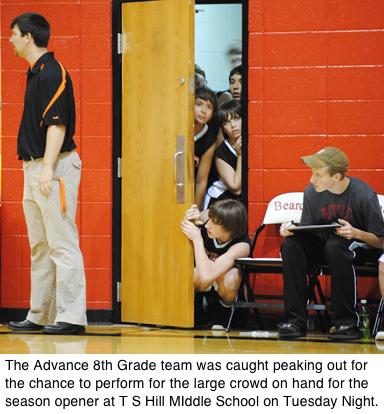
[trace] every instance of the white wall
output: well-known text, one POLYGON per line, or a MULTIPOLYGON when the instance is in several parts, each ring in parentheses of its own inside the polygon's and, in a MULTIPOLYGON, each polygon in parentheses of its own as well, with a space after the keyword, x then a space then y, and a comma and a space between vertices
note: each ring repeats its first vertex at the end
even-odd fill
POLYGON ((218 5, 196 5, 195 9, 203 9, 204 11, 195 14, 195 63, 204 69, 206 74, 209 87, 216 91, 228 89, 228 78, 231 68, 226 53, 229 45, 236 40, 241 40, 242 36, 242 8, 241 4, 220 4, 218 5))

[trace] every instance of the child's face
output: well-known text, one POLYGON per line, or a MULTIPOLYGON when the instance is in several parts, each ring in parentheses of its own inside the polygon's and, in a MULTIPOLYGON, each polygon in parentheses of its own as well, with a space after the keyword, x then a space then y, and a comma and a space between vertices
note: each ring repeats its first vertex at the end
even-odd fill
POLYGON ((230 91, 234 100, 240 100, 241 98, 242 84, 242 75, 238 74, 233 74, 230 78, 230 91))
POLYGON ((205 124, 210 121, 213 115, 213 105, 210 101, 204 100, 200 98, 196 98, 195 103, 195 120, 197 124, 205 124))
POLYGON ((213 220, 209 218, 205 226, 209 238, 213 239, 214 238, 220 240, 221 242, 225 242, 230 240, 231 238, 231 233, 224 229, 222 225, 216 223, 215 224, 213 220))
POLYGON ((228 115, 227 120, 222 124, 224 132, 231 140, 235 140, 239 138, 241 135, 241 130, 242 126, 241 117, 236 114, 228 115))

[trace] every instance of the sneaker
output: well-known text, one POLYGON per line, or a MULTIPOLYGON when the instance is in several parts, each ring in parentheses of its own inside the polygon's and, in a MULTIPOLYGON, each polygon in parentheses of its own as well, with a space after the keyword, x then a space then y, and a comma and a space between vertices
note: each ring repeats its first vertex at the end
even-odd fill
POLYGON ((384 341, 384 331, 378 331, 375 337, 375 340, 378 341, 384 341))
POLYGON ((363 334, 362 333, 358 327, 354 325, 339 325, 338 327, 334 326, 330 328, 328 337, 333 340, 354 340, 362 338, 363 334))
POLYGON ((216 331, 225 331, 225 329, 223 325, 219 324, 215 324, 211 326, 211 330, 216 331))
POLYGON ((300 327, 294 323, 292 322, 288 322, 286 323, 282 323, 278 324, 278 334, 279 338, 285 339, 286 338, 290 338, 292 339, 306 336, 306 331, 305 329, 300 327))

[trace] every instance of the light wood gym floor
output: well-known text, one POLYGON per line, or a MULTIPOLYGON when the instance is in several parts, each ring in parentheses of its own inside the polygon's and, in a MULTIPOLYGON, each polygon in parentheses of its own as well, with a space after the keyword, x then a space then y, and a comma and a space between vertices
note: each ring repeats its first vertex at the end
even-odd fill
POLYGON ((4 325, 0 325, 0 354, 25 354, 29 353, 56 354, 72 353, 79 354, 91 353, 96 354, 163 354, 170 353, 181 354, 186 353, 197 354, 210 353, 214 354, 221 353, 249 354, 256 353, 286 353, 291 354, 300 353, 329 354, 327 353, 361 354, 384 353, 384 342, 366 341, 362 340, 336 343, 329 341, 325 334, 311 333, 305 338, 289 341, 276 339, 276 333, 271 331, 269 338, 257 338, 258 332, 235 331, 228 333, 224 331, 167 329, 155 327, 147 327, 127 325, 100 325, 88 326, 85 335, 73 336, 51 336, 38 333, 13 333, 4 325))

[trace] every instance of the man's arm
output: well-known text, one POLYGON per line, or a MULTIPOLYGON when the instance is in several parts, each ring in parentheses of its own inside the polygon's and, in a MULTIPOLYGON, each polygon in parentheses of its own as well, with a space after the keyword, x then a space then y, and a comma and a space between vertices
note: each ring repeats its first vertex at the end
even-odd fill
POLYGON ((64 125, 51 125, 47 127, 46 142, 46 146, 43 161, 43 167, 40 175, 39 182, 39 186, 40 190, 43 195, 47 196, 51 193, 52 189, 53 166, 62 147, 64 141, 66 128, 64 125))

